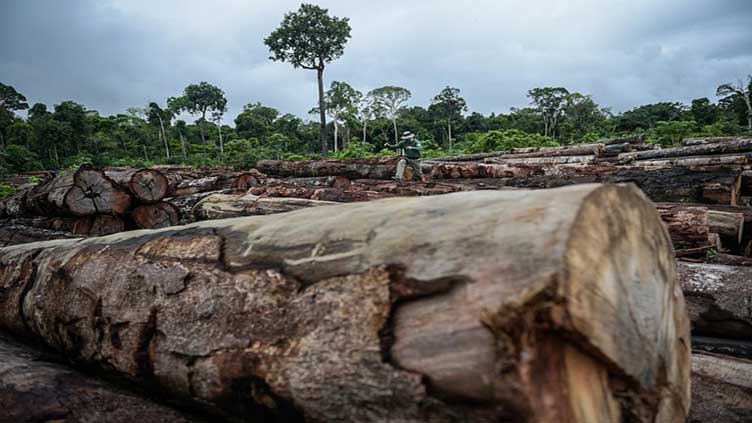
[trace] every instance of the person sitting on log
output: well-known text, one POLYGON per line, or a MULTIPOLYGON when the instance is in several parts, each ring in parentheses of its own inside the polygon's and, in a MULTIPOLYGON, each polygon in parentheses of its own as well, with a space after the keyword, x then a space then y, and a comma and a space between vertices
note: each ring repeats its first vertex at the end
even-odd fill
POLYGON ((413 177, 422 181, 424 178, 419 161, 420 155, 420 151, 422 147, 420 143, 410 131, 404 131, 399 142, 395 144, 386 144, 387 148, 397 149, 401 158, 398 163, 395 175, 392 179, 402 182, 404 179, 404 173, 408 165, 413 171, 413 177))

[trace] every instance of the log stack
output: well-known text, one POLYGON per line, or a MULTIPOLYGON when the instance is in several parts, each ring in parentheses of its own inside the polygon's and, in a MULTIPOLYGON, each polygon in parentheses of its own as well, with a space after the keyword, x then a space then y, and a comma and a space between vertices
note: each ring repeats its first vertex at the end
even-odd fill
POLYGON ((254 170, 238 172, 223 168, 191 169, 163 167, 159 169, 96 169, 90 166, 82 166, 77 171, 52 178, 45 183, 22 190, 1 202, 0 215, 3 219, 0 229, 0 244, 4 245, 48 239, 69 238, 74 236, 100 236, 124 231, 130 229, 154 229, 181 224, 181 210, 179 206, 185 202, 182 198, 200 193, 226 190, 230 192, 244 192, 250 187, 258 184, 263 175, 254 170))
MULTIPOLYGON (((40 242, 0 248, 0 329, 29 340, 43 342, 68 360, 100 374, 115 377, 167 399, 208 412, 214 421, 345 422, 618 422, 622 421, 683 422, 689 413, 690 385, 689 321, 679 286, 670 238, 652 204, 633 186, 588 184, 543 191, 462 192, 439 196, 400 198, 308 208, 289 213, 211 221, 153 231, 136 231, 95 238, 40 242)), ((8 410, 19 409, 14 395, 0 395, 0 420, 8 420, 8 410)))

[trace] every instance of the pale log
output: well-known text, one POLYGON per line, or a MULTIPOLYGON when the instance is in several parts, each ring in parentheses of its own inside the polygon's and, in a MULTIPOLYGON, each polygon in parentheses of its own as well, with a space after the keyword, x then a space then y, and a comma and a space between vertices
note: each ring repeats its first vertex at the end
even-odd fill
POLYGON ((752 151, 752 137, 720 143, 694 145, 669 148, 645 151, 623 153, 618 156, 621 163, 628 163, 637 160, 656 159, 660 158, 690 156, 699 156, 748 152, 752 151))
POLYGON ((687 146, 699 145, 720 143, 724 143, 733 141, 737 141, 745 139, 749 139, 749 137, 693 137, 691 138, 686 138, 682 141, 682 145, 687 146))
POLYGON ((182 423, 208 421, 190 416, 165 405, 158 404, 121 388, 117 388, 95 378, 70 369, 61 364, 62 360, 54 355, 36 350, 0 334, 0 421, 11 423, 34 422, 63 423, 182 423))
POLYGON ((544 164, 590 164, 594 163, 596 156, 590 155, 578 155, 574 156, 559 156, 541 157, 519 158, 514 157, 506 158, 489 158, 484 160, 485 163, 494 163, 515 165, 516 164, 525 165, 527 164, 531 165, 544 164))
POLYGON ((683 422, 689 410, 689 324, 669 238, 652 204, 634 186, 582 185, 548 191, 468 192, 309 208, 291 213, 209 221, 155 231, 138 231, 82 240, 59 240, 0 249, 0 327, 43 340, 69 357, 240 419, 267 413, 256 421, 321 422, 500 422, 607 422, 616 421, 683 422))
POLYGON ((749 164, 752 157, 752 153, 746 153, 742 154, 718 155, 707 156, 683 157, 642 160, 632 162, 633 165, 646 166, 697 166, 720 165, 745 165, 749 164))
POLYGON ((690 415, 688 419, 688 423, 749 423, 752 419, 752 361, 743 359, 714 354, 695 352, 692 359, 692 405, 690 415))
POLYGON ((708 210, 708 225, 710 232, 717 233, 725 240, 734 245, 739 245, 742 241, 745 217, 743 213, 735 213, 713 210, 708 210))
POLYGON ((372 157, 341 160, 326 160, 302 161, 260 160, 257 165, 259 171, 269 175, 287 177, 343 176, 353 179, 391 179, 395 174, 397 163, 400 157, 372 157))
POLYGON ((304 208, 339 204, 335 202, 313 200, 297 198, 269 197, 261 197, 251 194, 240 195, 222 194, 213 194, 199 201, 193 208, 193 214, 196 220, 210 220, 246 216, 274 214, 298 210, 304 208))

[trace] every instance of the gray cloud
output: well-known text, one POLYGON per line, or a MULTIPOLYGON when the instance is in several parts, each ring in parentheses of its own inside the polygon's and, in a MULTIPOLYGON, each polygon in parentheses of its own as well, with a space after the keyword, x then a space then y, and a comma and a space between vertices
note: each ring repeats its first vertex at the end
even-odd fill
MULTIPOLYGON (((380 1, 333 0, 317 2, 336 15, 351 17, 352 38, 340 60, 328 66, 326 80, 345 80, 362 91, 388 84, 405 86, 413 92, 413 103, 424 105, 446 84, 460 88, 472 110, 498 113, 527 104, 526 91, 535 86, 557 85, 592 95, 597 101, 618 111, 656 101, 685 101, 704 96, 713 98, 716 86, 752 72, 752 4, 747 0, 576 0, 568 1, 454 0, 380 1)), ((284 12, 298 8, 299 1, 232 0, 208 2, 202 0, 164 1, 143 0, 71 1, 11 0, 0 3, 0 81, 14 85, 32 101, 53 104, 70 98, 107 115, 179 94, 186 84, 205 80, 226 90, 230 109, 224 121, 230 122, 245 104, 255 100, 304 117, 316 100, 315 74, 270 61, 262 39, 277 26, 284 12)))

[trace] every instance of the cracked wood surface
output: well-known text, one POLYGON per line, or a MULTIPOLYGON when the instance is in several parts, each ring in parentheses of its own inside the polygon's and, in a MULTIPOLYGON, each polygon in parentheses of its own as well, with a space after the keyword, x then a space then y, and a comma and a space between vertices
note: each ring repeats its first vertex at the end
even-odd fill
POLYGON ((752 361, 739 358, 701 352, 695 352, 692 359, 692 407, 687 423, 706 423, 710 422, 737 423, 748 423, 752 417, 752 361))
POLYGON ((689 407, 689 326, 669 238, 650 202, 632 186, 584 185, 547 191, 473 192, 311 208, 278 215, 228 219, 152 231, 138 231, 82 240, 59 240, 0 249, 0 327, 42 340, 68 357, 149 385, 239 421, 376 422, 488 422, 501 420, 527 422, 634 421, 683 422, 689 407))
POLYGON ((0 421, 18 423, 56 422, 61 423, 186 423, 208 421, 192 417, 167 406, 156 403, 130 392, 68 368, 54 355, 42 352, 11 339, 4 335, 0 335, 0 421))
POLYGON ((339 204, 335 202, 313 200, 297 198, 269 197, 262 197, 251 194, 240 195, 218 194, 213 194, 199 201, 194 207, 192 212, 196 220, 207 220, 222 219, 245 216, 264 215, 286 212, 305 208, 339 204))

